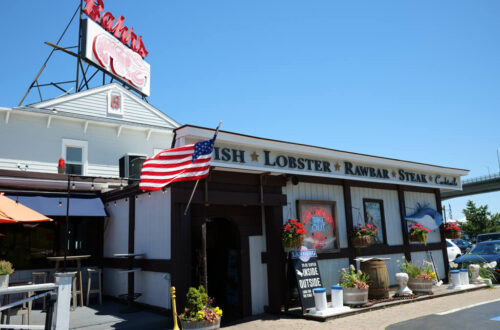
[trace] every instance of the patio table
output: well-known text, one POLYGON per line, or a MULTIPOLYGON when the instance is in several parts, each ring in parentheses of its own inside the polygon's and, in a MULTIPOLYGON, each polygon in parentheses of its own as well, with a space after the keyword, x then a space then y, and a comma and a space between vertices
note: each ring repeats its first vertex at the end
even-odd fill
MULTIPOLYGON (((80 305, 84 307, 83 298, 83 289, 82 278, 81 265, 81 261, 87 259, 91 257, 91 255, 77 255, 73 256, 66 256, 66 261, 70 261, 72 262, 76 261, 77 268, 77 272, 79 279, 79 287, 81 291, 80 298, 80 305)), ((47 257, 47 260, 56 262, 55 263, 55 273, 59 272, 60 264, 60 262, 65 260, 65 256, 54 256, 52 257, 47 257)))

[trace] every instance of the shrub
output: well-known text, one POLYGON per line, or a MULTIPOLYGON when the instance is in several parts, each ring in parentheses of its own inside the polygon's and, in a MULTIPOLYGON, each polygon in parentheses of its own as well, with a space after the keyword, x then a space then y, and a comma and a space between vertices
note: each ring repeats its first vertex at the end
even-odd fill
POLYGON ((14 271, 12 264, 8 261, 4 260, 0 260, 0 275, 11 275, 14 271))

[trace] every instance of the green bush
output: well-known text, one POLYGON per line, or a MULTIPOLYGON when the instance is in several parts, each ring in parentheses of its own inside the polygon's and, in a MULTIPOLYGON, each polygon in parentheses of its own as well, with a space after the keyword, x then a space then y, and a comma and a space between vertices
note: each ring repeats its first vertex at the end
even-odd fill
POLYGON ((0 275, 11 275, 14 271, 12 264, 8 261, 4 260, 0 260, 0 275))

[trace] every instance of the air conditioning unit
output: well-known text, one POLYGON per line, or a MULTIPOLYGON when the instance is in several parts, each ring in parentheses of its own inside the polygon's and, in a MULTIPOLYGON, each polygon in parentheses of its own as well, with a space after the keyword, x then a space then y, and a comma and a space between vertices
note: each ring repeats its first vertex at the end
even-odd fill
POLYGON ((119 159, 119 174, 121 178, 126 178, 133 181, 140 179, 140 174, 142 166, 147 157, 139 155, 131 155, 127 154, 119 159))

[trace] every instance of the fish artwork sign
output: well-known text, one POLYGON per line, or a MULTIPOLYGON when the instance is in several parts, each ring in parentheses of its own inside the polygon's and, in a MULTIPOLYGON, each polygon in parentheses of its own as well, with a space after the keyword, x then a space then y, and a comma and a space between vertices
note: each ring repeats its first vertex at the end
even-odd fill
POLYGON ((431 208, 426 205, 417 204, 417 208, 415 212, 411 215, 405 217, 405 220, 409 222, 420 223, 425 227, 432 230, 432 231, 436 231, 443 222, 443 218, 441 214, 435 210, 431 208))

